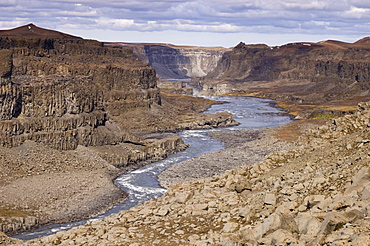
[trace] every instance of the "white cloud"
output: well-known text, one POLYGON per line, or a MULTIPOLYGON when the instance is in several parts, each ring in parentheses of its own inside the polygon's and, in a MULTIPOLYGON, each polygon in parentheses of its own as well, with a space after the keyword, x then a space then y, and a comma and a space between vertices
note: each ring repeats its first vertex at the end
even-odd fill
POLYGON ((214 7, 213 1, 203 2, 205 1, 198 1, 194 2, 188 1, 190 2, 184 2, 174 6, 169 9, 168 12, 182 18, 186 17, 191 18, 196 18, 208 16, 217 15, 217 13, 214 7))
POLYGON ((324 1, 320 0, 309 0, 307 1, 281 1, 284 8, 284 9, 300 11, 339 11, 344 10, 349 8, 350 6, 346 0, 328 0, 324 1))
MULTIPOLYGON (((207 32, 235 32, 242 31, 241 27, 230 25, 232 24, 218 23, 209 23, 206 25, 197 24, 197 22, 192 21, 180 20, 176 20, 168 21, 160 23, 156 21, 150 21, 138 23, 131 19, 107 19, 105 18, 96 20, 96 28, 101 29, 110 29, 120 31, 134 30, 143 31, 158 31, 175 30, 184 31, 207 32)), ((81 25, 77 26, 76 24, 76 28, 81 28, 81 25)), ((67 28, 73 28, 70 24, 67 28)), ((67 27, 66 25, 63 27, 67 27)))
POLYGON ((18 4, 18 0, 2 0, 0 3, 0 7, 4 7, 15 6, 18 4))
POLYGON ((23 24, 28 21, 26 20, 21 18, 17 18, 11 21, 7 21, 9 20, 4 21, 0 20, 0 28, 4 28, 5 29, 12 28, 23 25, 23 24))
POLYGON ((348 2, 353 6, 355 7, 362 8, 370 8, 370 1, 366 0, 349 0, 348 2))
POLYGON ((91 11, 82 12, 76 11, 57 11, 52 14, 55 16, 59 16, 68 17, 72 16, 81 17, 97 17, 99 16, 97 12, 98 11, 93 10, 91 11))
POLYGON ((341 14, 342 17, 350 19, 369 19, 370 15, 370 11, 369 9, 354 7, 353 5, 350 10, 346 11, 341 14))
POLYGON ((208 32, 224 32, 222 33, 235 32, 242 31, 242 28, 229 24, 219 24, 215 23, 213 24, 211 23, 207 25, 200 25, 193 23, 181 23, 179 22, 175 25, 171 25, 172 29, 180 30, 185 31, 189 31, 208 32))
POLYGON ((1 0, 0 5, 0 28, 10 28, 31 22, 43 27, 76 30, 76 34, 83 30, 97 30, 136 31, 140 32, 173 31, 216 33, 238 33, 243 34, 249 32, 255 33, 288 34, 311 34, 350 35, 363 34, 369 30, 370 14, 370 0, 277 0, 273 2, 269 0, 220 0, 206 1, 192 0, 188 1, 180 0, 130 0, 126 1, 118 0, 21 0, 1 0))

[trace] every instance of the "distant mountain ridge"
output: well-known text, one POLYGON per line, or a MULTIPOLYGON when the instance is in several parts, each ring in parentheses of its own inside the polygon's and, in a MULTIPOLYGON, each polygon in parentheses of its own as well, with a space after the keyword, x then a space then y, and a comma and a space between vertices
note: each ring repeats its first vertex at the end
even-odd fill
POLYGON ((203 89, 201 94, 205 95, 238 94, 248 94, 259 95, 283 99, 295 105, 320 105, 325 104, 350 105, 354 108, 362 100, 370 100, 370 38, 366 37, 353 43, 330 40, 315 43, 306 42, 289 43, 281 46, 251 45, 240 43, 230 51, 224 53, 216 68, 205 76, 203 80, 203 89))
POLYGON ((67 34, 57 31, 41 28, 37 26, 32 23, 29 24, 8 30, 0 30, 0 36, 18 36, 37 37, 58 38, 74 38, 81 39, 83 38, 67 34))

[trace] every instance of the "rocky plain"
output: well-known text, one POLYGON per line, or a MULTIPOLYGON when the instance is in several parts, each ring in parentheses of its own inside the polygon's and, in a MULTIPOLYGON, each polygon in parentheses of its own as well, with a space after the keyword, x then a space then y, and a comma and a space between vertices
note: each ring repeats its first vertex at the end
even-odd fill
MULTIPOLYGON (((15 241, 8 241, 9 244, 20 245, 368 245, 370 241, 369 222, 370 177, 369 168, 369 135, 370 103, 362 103, 355 114, 336 119, 322 125, 307 123, 297 126, 296 122, 265 132, 258 131, 259 137, 251 139, 236 133, 237 143, 230 138, 220 137, 233 147, 220 151, 216 158, 228 158, 241 166, 214 176, 201 179, 189 177, 193 181, 181 182, 172 179, 168 181, 169 189, 164 196, 139 205, 127 211, 123 211, 116 215, 50 236, 25 242, 15 241), (268 154, 259 162, 247 166, 249 157, 243 156, 245 150, 266 143, 275 151, 268 154), (304 132, 295 141, 289 133, 296 132, 304 132)), ((201 162, 214 164, 215 155, 200 156, 201 162)), ((256 131, 249 132, 255 136, 256 131)))
MULTIPOLYGON (((0 244, 7 245, 242 245, 370 245, 370 176, 368 164, 370 160, 370 103, 365 102, 368 98, 368 72, 366 63, 368 38, 352 44, 330 41, 316 44, 304 43, 275 47, 240 44, 231 51, 224 51, 215 68, 199 81, 204 95, 250 95, 274 98, 299 120, 277 128, 229 132, 221 131, 212 133, 212 137, 225 142, 227 148, 174 165, 159 176, 160 185, 169 188, 164 195, 112 216, 49 236, 27 241, 16 240, 0 233, 0 244)), ((30 56, 23 47, 16 55, 7 49, 1 52, 5 56, 2 76, 3 110, 2 126, 5 133, 12 129, 11 134, 3 137, 1 186, 2 228, 29 229, 40 221, 44 223, 62 220, 71 220, 104 210, 106 205, 124 199, 124 194, 112 185, 111 180, 119 173, 186 147, 176 135, 164 132, 236 124, 230 115, 222 114, 207 116, 198 114, 213 102, 202 99, 159 92, 155 84, 155 71, 134 58, 128 49, 93 42, 99 54, 105 54, 102 72, 91 73, 95 68, 62 81, 72 80, 82 86, 89 85, 99 103, 78 107, 77 98, 74 93, 67 95, 65 110, 53 109, 58 103, 50 104, 45 93, 34 94, 49 78, 39 64, 29 67, 28 59, 38 57, 54 58, 52 53, 57 51, 49 45, 68 47, 69 41, 41 42, 45 55, 30 56), (124 60, 109 60, 118 51, 126 54, 124 60), (117 84, 116 76, 127 82, 124 90, 117 84), (53 135, 57 126, 68 130, 57 136, 53 135), (38 86, 22 86, 24 77, 38 86), (41 137, 33 133, 31 124, 37 124, 41 137), (72 128, 61 123, 71 119, 75 122, 72 128), (128 60, 131 65, 128 72, 122 67, 128 60), (91 105, 96 116, 92 121, 91 105), (45 102, 31 103, 42 98, 45 102), (100 94, 100 86, 104 87, 104 93, 100 94), (69 141, 62 142, 65 135, 69 141), (13 103, 10 108, 5 102, 13 103), (72 129, 74 134, 66 135, 72 129)), ((75 68, 79 63, 68 66, 71 58, 67 56, 58 65, 62 71, 75 68)), ((53 92, 61 79, 51 83, 53 92)), ((50 31, 38 28, 38 32, 50 35, 50 31)), ((17 33, 31 29, 16 29, 17 33)))

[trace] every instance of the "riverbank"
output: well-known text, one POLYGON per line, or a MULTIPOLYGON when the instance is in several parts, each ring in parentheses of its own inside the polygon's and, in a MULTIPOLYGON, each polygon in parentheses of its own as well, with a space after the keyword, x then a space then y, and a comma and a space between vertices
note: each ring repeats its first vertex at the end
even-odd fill
MULTIPOLYGON (((213 136, 226 142, 227 148, 217 152, 217 157, 229 162, 228 166, 238 162, 244 166, 223 173, 207 179, 201 179, 191 182, 184 182, 172 185, 164 196, 139 205, 127 211, 106 218, 101 221, 92 222, 65 232, 60 232, 54 235, 25 242, 24 245, 53 245, 57 243, 96 245, 96 241, 101 244, 144 245, 148 244, 155 245, 195 245, 208 244, 229 245, 228 242, 238 242, 242 240, 254 240, 255 234, 249 235, 251 221, 258 223, 274 212, 276 207, 283 204, 279 211, 284 212, 283 208, 289 209, 288 205, 297 207, 299 203, 276 200, 276 196, 269 194, 266 189, 270 190, 278 170, 274 171, 268 158, 260 164, 244 165, 248 160, 243 151, 251 148, 264 150, 267 144, 272 145, 270 150, 285 149, 282 153, 290 154, 291 149, 302 149, 296 145, 298 138, 305 130, 315 128, 324 121, 296 121, 279 127, 267 129, 226 132, 213 132, 213 136)), ((205 154, 193 161, 195 165, 202 159, 202 167, 212 168, 216 155, 205 154)), ((270 157, 276 161, 285 154, 274 154, 270 157)), ((293 173, 297 171, 298 166, 287 170, 293 173)), ((185 166, 191 162, 183 162, 177 168, 185 166)), ((264 154, 262 152, 255 155, 257 159, 264 154)), ((292 187, 289 182, 286 187, 292 187)), ((276 176, 280 179, 280 174, 276 176)))
POLYGON ((13 235, 24 231, 28 231, 43 225, 69 222, 93 217, 106 211, 116 204, 124 201, 127 196, 122 190, 114 185, 113 181, 116 177, 124 172, 164 158, 170 154, 183 150, 187 147, 180 137, 174 134, 161 134, 165 136, 160 139, 147 139, 144 145, 137 146, 129 143, 109 146, 93 147, 78 146, 76 150, 59 151, 43 144, 27 141, 19 147, 11 148, 0 147, 0 159, 5 164, 0 167, 0 229, 9 235, 13 235), (120 158, 114 151, 118 148, 122 151, 118 154, 128 156, 118 165, 111 164, 120 158))
POLYGON ((206 178, 221 174, 228 170, 234 169, 241 166, 250 165, 262 161, 264 157, 271 153, 289 149, 295 146, 299 136, 308 129, 324 124, 324 120, 301 120, 292 122, 282 126, 274 128, 267 128, 246 130, 228 131, 215 131, 208 134, 211 137, 225 143, 226 148, 221 150, 199 156, 173 165, 160 174, 158 178, 160 185, 167 188, 172 185, 186 181, 194 181, 199 179, 206 178))
MULTIPOLYGON (((112 158, 104 158, 103 152, 97 152, 95 147, 85 148, 81 146, 75 151, 71 152, 74 153, 74 159, 70 159, 71 151, 64 152, 65 156, 59 156, 60 152, 56 152, 51 149, 42 149, 46 147, 37 143, 28 142, 28 146, 21 147, 27 149, 27 154, 31 153, 29 160, 30 164, 39 157, 39 163, 51 163, 53 159, 66 161, 53 166, 54 172, 61 182, 56 182, 43 183, 43 180, 53 180, 54 178, 48 176, 50 168, 42 167, 33 171, 30 176, 23 177, 25 183, 30 183, 29 187, 21 191, 13 190, 19 193, 17 201, 11 199, 9 193, 4 197, 4 201, 18 202, 32 208, 31 212, 37 211, 37 213, 29 214, 28 218, 33 215, 44 218, 39 224, 47 224, 49 221, 54 222, 69 222, 75 220, 80 216, 90 217, 89 214, 82 209, 76 211, 75 207, 88 208, 93 207, 100 211, 105 210, 114 204, 114 200, 122 199, 122 191, 118 197, 116 187, 110 190, 112 184, 111 180, 120 172, 124 169, 127 170, 139 167, 141 164, 135 165, 119 166, 119 168, 109 164, 106 160, 110 160, 112 158), (74 176, 79 174, 84 175, 84 172, 90 173, 96 172, 110 181, 109 184, 102 182, 100 193, 92 193, 90 197, 104 203, 103 206, 96 207, 96 203, 89 201, 89 186, 96 187, 95 180, 99 180, 89 175, 90 179, 80 178, 86 182, 83 186, 75 183, 76 190, 70 188, 69 182, 73 183, 78 181, 78 177, 71 181, 69 177, 70 170, 64 171, 72 166, 74 176), (35 195, 41 199, 25 199, 26 194, 33 194, 38 187, 48 187, 43 189, 44 195, 40 194, 35 195), (35 174, 40 180, 40 182, 32 182, 32 178, 35 174), (91 159, 81 160, 80 154, 85 152, 84 156, 91 159), (82 168, 85 162, 90 163, 86 169, 82 168), (105 186, 110 195, 103 194, 105 186), (35 156, 38 153, 46 153, 46 155, 35 156), (32 151, 29 150, 32 146, 37 148, 32 151), (68 209, 68 201, 73 203, 68 209), (109 168, 109 177, 105 174, 109 168), (51 159, 44 157, 50 155, 51 159), (61 207, 60 211, 55 209, 61 207), (67 185, 63 184, 63 179, 67 185), (40 203, 42 200, 43 206, 40 203), (99 167, 99 161, 101 162, 99 167)), ((262 125, 271 120, 268 112, 274 112, 276 110, 262 105, 258 106, 260 99, 248 98, 250 99, 242 99, 248 106, 241 107, 248 118, 251 113, 256 116, 251 119, 251 125, 262 125)), ((205 117, 194 120, 195 123, 193 128, 198 128, 233 125, 234 123, 227 114, 225 117, 218 118, 216 114, 206 114, 205 117), (207 118, 209 123, 203 124, 203 118, 207 118), (201 122, 201 124, 196 123, 201 122)), ((144 136, 149 141, 165 141, 171 134, 165 134, 148 134, 144 136)), ((280 118, 278 115, 278 119, 272 120, 272 124, 282 124, 283 120, 287 116, 280 118)), ((159 146, 172 149, 178 147, 178 145, 159 144, 159 146)), ((3 191, 12 190, 11 187, 16 185, 17 179, 11 184, 5 187, 3 191)), ((18 226, 17 230, 29 230, 29 227, 18 226)), ((233 103, 223 105, 236 109, 233 103)), ((225 169, 215 167, 213 171, 224 171, 225 169)), ((91 214, 99 213, 91 210, 87 209, 91 214)), ((141 157, 139 152, 136 156, 141 157)), ((24 156, 23 152, 20 156, 24 156)), ((105 150, 110 152, 110 149, 105 150)), ((265 105, 269 105, 269 102, 265 105)))
POLYGON ((1 148, 1 159, 8 159, 7 171, 3 169, 2 182, 0 182, 0 211, 1 229, 10 235, 35 228, 41 225, 71 221, 89 217, 104 212, 115 204, 122 201, 126 198, 126 194, 114 185, 112 180, 122 171, 110 164, 88 148, 80 146, 74 151, 61 152, 33 142, 27 142, 21 146, 13 149, 1 148), (22 162, 32 166, 37 159, 38 166, 31 169, 35 172, 27 172, 12 164, 21 162, 16 158, 23 158, 22 162))

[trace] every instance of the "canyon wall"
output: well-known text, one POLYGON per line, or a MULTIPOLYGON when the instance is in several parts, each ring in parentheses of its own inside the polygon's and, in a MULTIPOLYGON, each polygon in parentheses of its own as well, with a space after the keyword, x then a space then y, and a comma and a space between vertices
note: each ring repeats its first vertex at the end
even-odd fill
POLYGON ((296 99, 300 98, 295 102, 313 104, 351 97, 369 97, 370 82, 369 61, 370 48, 366 38, 352 44, 335 41, 328 41, 316 43, 293 43, 275 47, 270 47, 266 45, 248 45, 241 43, 235 47, 232 51, 226 52, 220 60, 217 67, 205 77, 204 82, 203 93, 214 94, 230 93, 238 90, 246 92, 256 91, 273 92, 281 95, 285 93, 296 99))
MULTIPOLYGON (((220 124, 235 124, 231 115, 207 117, 190 110, 178 117, 178 109, 174 103, 162 105, 162 100, 156 80, 156 70, 134 57, 131 49, 104 44, 93 40, 87 40, 55 31, 44 29, 31 24, 10 30, 0 31, 0 142, 0 146, 9 148, 19 146, 29 140, 37 142, 59 150, 75 150, 78 145, 91 146, 118 145, 122 143, 133 143, 139 145, 151 145, 158 147, 159 143, 153 143, 131 132, 136 132, 165 131, 172 131, 174 129, 188 128, 192 120, 194 127, 216 127, 220 124)), ((183 148, 185 143, 170 139, 179 146, 168 145, 170 152, 183 148)), ((207 69, 206 61, 196 55, 199 59, 199 67, 207 69)), ((122 156, 118 158, 105 157, 109 159, 126 159, 122 156)), ((162 57, 165 61, 170 55, 166 50, 167 56, 162 57)), ((180 104, 186 103, 184 98, 180 104)), ((209 53, 203 56, 213 56, 209 53)), ((146 158, 138 157, 141 161, 146 158)))
POLYGON ((148 63, 155 69, 160 79, 184 79, 194 77, 202 77, 206 75, 215 68, 219 60, 227 49, 220 47, 202 47, 180 46, 165 44, 140 44, 118 43, 110 43, 109 46, 123 46, 132 49, 135 56, 148 63))
MULTIPOLYGON (((110 144, 114 144, 125 141, 139 141, 139 137, 130 138, 131 134, 124 134, 114 126, 109 126, 108 121, 114 125, 112 117, 136 108, 148 109, 154 104, 160 105, 159 91, 156 85, 156 74, 153 68, 145 65, 133 57, 131 50, 117 49, 104 47, 102 43, 73 37, 58 38, 38 36, 25 37, 21 36, 3 35, 0 39, 0 46, 2 59, 1 74, 1 101, 0 142, 2 146, 11 147, 18 146, 26 140, 31 140, 47 144, 61 150, 75 149, 79 145, 90 146, 110 144)), ((36 26, 29 25, 30 30, 39 30, 36 26)))

